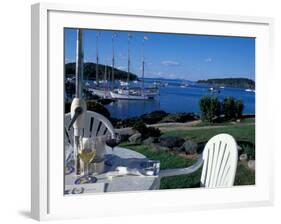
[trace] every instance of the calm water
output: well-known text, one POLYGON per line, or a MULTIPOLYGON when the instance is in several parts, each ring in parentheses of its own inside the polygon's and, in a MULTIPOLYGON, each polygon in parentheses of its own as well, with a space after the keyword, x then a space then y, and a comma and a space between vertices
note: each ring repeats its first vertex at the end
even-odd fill
MULTIPOLYGON (((160 87, 160 95, 156 99, 143 101, 141 100, 119 100, 106 106, 110 112, 112 117, 125 119, 124 118, 134 117, 157 110, 163 110, 167 112, 191 112, 200 113, 199 105, 199 101, 202 96, 211 94, 208 90, 209 87, 197 86, 189 86, 185 88, 181 88, 178 84, 180 83, 175 83, 171 85, 170 84, 166 87, 160 87)), ((237 99, 243 99, 244 105, 244 114, 255 114, 255 92, 247 92, 243 89, 233 88, 229 88, 225 87, 224 89, 220 89, 221 92, 218 94, 214 94, 221 100, 227 96, 231 96, 237 99)))

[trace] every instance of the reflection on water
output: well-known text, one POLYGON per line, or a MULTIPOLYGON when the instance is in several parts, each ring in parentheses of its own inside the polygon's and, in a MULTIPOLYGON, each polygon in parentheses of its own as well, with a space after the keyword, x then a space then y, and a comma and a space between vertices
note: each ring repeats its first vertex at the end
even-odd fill
MULTIPOLYGON (((155 110, 163 110, 167 112, 191 112, 200 113, 199 105, 199 101, 202 96, 207 95, 211 95, 207 87, 191 86, 185 88, 181 88, 177 86, 170 86, 166 87, 160 87, 160 96, 153 100, 119 100, 106 106, 110 112, 112 117, 119 118, 125 118, 139 116, 143 114, 151 112, 155 110)), ((237 99, 242 99, 244 103, 244 114, 255 114, 255 92, 247 92, 243 89, 233 88, 227 88, 227 87, 223 89, 222 88, 220 93, 215 95, 221 100, 227 96, 231 96, 237 99)))

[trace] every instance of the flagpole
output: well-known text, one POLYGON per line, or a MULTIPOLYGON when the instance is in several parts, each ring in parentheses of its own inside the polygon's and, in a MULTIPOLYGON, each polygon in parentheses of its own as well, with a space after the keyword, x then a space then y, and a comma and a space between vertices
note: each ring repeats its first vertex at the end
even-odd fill
POLYGON ((100 32, 96 33, 96 82, 98 87, 99 85, 99 79, 98 75, 99 63, 99 49, 98 51, 99 38, 100 32))
POLYGON ((127 79, 128 84, 129 83, 130 71, 130 42, 131 36, 129 32, 128 37, 128 64, 127 79))
POLYGON ((83 75, 83 50, 82 41, 83 35, 82 30, 78 29, 77 32, 76 49, 76 85, 76 97, 79 98, 81 97, 82 93, 81 82, 83 75))
POLYGON ((115 32, 112 36, 112 78, 111 76, 112 80, 112 83, 111 87, 112 85, 112 91, 114 88, 114 75, 115 61, 115 54, 114 43, 114 39, 116 34, 115 32))
POLYGON ((76 89, 75 87, 76 95, 75 97, 72 101, 70 110, 71 112, 71 121, 69 125, 68 130, 70 130, 73 126, 74 148, 75 168, 75 172, 78 176, 81 172, 81 167, 80 160, 78 152, 79 144, 79 138, 83 136, 84 122, 85 118, 85 114, 87 110, 86 102, 82 99, 82 89, 83 69, 84 65, 83 64, 83 59, 84 55, 83 50, 83 30, 81 29, 77 29, 76 53, 76 89))
POLYGON ((146 37, 144 37, 144 39, 142 41, 142 92, 143 90, 142 94, 144 94, 144 44, 146 37))

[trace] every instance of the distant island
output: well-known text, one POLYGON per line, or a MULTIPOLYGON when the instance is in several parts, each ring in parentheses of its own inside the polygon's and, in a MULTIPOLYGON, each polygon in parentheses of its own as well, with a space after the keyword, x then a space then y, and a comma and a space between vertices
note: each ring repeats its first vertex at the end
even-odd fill
POLYGON ((202 84, 207 84, 221 86, 232 87, 250 89, 255 89, 255 81, 250 79, 244 78, 222 78, 218 79, 212 79, 202 80, 198 80, 197 83, 202 84))
MULTIPOLYGON (((85 79, 94 80, 96 79, 96 63, 86 62, 88 63, 84 63, 84 77, 85 79)), ((75 73, 75 69, 76 63, 69 63, 65 64, 65 75, 67 78, 74 77, 75 73)), ((114 71, 114 78, 117 80, 127 80, 128 74, 126 71, 123 71, 115 68, 114 71)), ((105 65, 101 64, 100 63, 98 67, 99 73, 98 71, 99 77, 97 77, 101 80, 104 79, 105 69, 105 65)), ((129 73, 129 80, 131 81, 138 80, 138 76, 132 73, 129 73)), ((112 71, 112 66, 107 65, 107 76, 111 75, 112 71)))

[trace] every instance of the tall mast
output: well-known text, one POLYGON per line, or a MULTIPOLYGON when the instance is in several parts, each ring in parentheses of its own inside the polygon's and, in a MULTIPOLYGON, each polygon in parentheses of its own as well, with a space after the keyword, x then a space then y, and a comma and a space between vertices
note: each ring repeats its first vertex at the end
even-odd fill
POLYGON ((129 82, 130 72, 130 41, 132 37, 130 33, 128 33, 128 65, 127 78, 127 82, 129 82))
POLYGON ((80 29, 78 29, 77 32, 76 53, 77 51, 76 56, 76 97, 79 98, 82 96, 82 86, 81 88, 83 73, 83 57, 84 57, 82 41, 83 37, 83 31, 80 29))
POLYGON ((96 35, 96 82, 98 87, 99 83, 98 70, 99 68, 99 51, 98 47, 99 41, 100 32, 97 32, 96 35))
POLYGON ((115 56, 114 41, 116 36, 117 38, 117 34, 114 32, 112 36, 112 78, 111 76, 112 80, 112 89, 114 89, 114 74, 115 60, 115 56))
POLYGON ((106 82, 107 76, 107 63, 105 63, 105 67, 104 78, 104 86, 106 92, 106 88, 107 84, 106 82))

